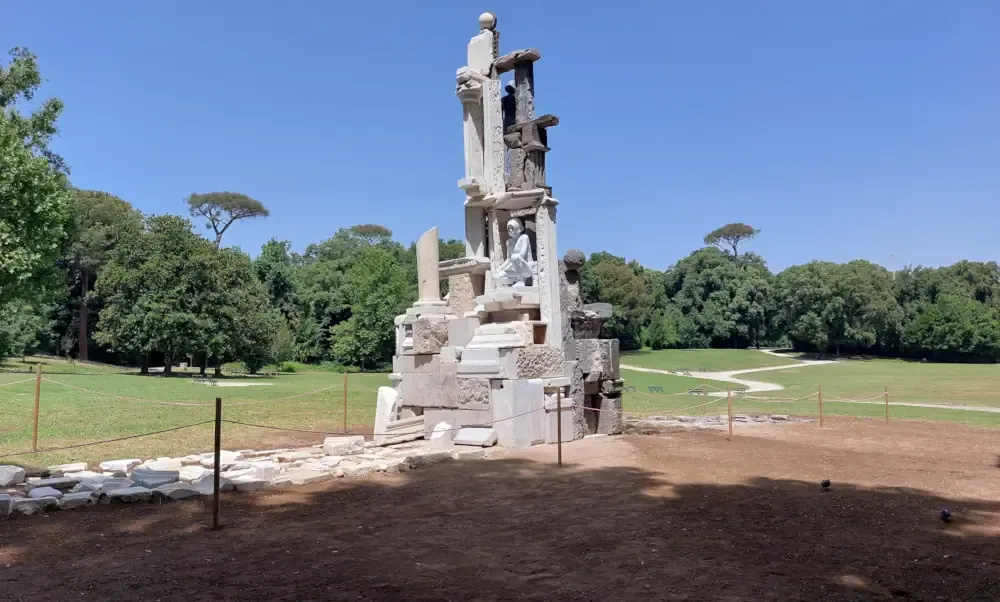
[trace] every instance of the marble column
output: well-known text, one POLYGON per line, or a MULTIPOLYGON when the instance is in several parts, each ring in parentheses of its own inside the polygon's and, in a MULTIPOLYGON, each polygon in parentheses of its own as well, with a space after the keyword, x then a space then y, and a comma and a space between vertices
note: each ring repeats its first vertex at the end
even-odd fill
POLYGON ((416 243, 416 250, 419 299, 415 305, 419 306, 426 305, 443 305, 444 303, 440 298, 439 257, 438 228, 434 227, 424 233, 416 243))

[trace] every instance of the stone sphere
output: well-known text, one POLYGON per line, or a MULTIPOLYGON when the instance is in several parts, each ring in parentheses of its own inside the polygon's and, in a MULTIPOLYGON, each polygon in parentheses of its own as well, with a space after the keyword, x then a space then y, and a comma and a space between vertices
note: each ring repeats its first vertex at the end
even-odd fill
POLYGON ((584 264, 586 260, 586 257, 582 251, 578 249, 570 249, 565 254, 563 260, 567 269, 574 270, 579 270, 584 264))
POLYGON ((493 30, 496 26, 496 16, 491 12, 485 12, 479 16, 479 25, 481 30, 493 30))

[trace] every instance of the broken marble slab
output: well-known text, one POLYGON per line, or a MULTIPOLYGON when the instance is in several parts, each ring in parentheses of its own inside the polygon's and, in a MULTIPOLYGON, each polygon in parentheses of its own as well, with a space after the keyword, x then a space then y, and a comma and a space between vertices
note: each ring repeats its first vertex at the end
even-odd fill
POLYGON ((136 486, 152 489, 171 483, 181 480, 179 470, 156 470, 145 468, 135 468, 130 475, 136 486))
POLYGON ((29 498, 36 499, 51 497, 58 499, 62 497, 63 493, 57 489, 50 487, 36 487, 28 491, 29 498))
POLYGON ((200 491, 191 484, 180 482, 174 482, 155 488, 152 493, 153 499, 164 499, 179 500, 200 495, 200 491))
POLYGON ((458 430, 453 440, 455 445, 460 445, 484 447, 491 447, 497 443, 497 434, 495 428, 473 427, 469 427, 458 430))
POLYGON ((102 496, 107 496, 109 500, 113 502, 130 503, 134 503, 140 501, 148 501, 152 495, 152 491, 146 487, 138 486, 124 488, 105 492, 102 496))
POLYGON ((59 501, 59 508, 63 510, 69 510, 96 505, 98 498, 98 494, 87 491, 82 492, 64 494, 59 501))

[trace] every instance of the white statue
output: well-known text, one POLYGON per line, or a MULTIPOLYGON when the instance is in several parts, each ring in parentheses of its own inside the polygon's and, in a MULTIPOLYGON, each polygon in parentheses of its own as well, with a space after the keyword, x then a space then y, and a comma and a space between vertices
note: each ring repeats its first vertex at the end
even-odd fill
POLYGON ((524 286, 526 280, 533 277, 532 266, 534 262, 531 249, 529 237, 519 219, 513 218, 507 222, 507 230, 509 237, 507 244, 507 259, 498 267, 494 276, 497 284, 501 286, 509 286, 513 285, 524 286))

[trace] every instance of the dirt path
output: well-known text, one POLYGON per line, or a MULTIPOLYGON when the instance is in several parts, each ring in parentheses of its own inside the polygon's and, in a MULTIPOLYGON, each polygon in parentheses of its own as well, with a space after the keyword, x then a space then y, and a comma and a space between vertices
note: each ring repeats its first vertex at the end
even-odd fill
MULTIPOLYGON (((710 372, 690 372, 690 377, 695 378, 728 382, 745 387, 747 393, 783 390, 784 386, 774 383, 736 378, 739 375, 761 372, 797 368, 837 363, 831 360, 798 360, 770 351, 761 350, 762 352, 796 361, 797 363, 786 365, 728 371, 710 372)), ((675 375, 677 374, 666 370, 639 367, 621 363, 620 368, 642 372, 675 375)))
POLYGON ((671 432, 663 435, 585 440, 564 446, 565 468, 557 468, 549 445, 490 461, 453 462, 397 475, 338 480, 325 485, 223 497, 224 530, 210 532, 210 504, 196 501, 96 508, 0 521, 0 589, 4 600, 38 602, 102 598, 196 602, 203 600, 476 600, 728 600, 1000 600, 1000 489, 995 432, 941 423, 881 422, 829 419, 826 428, 804 425, 744 429, 731 441, 716 432, 671 432), (950 525, 937 517, 944 506, 954 514, 950 525), (819 487, 821 479, 833 480, 828 492, 819 487))

